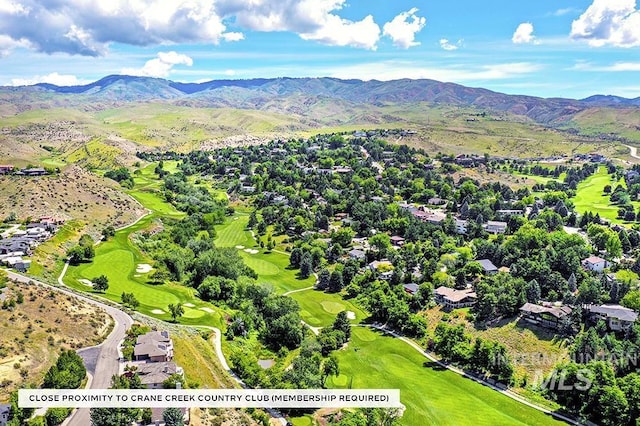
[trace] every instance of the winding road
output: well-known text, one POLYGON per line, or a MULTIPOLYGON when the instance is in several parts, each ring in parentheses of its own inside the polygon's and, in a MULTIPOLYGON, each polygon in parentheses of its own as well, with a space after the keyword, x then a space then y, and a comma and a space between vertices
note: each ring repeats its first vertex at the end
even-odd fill
MULTIPOLYGON (((11 271, 7 271, 8 277, 12 280, 24 283, 33 283, 75 298, 99 307, 106 311, 114 320, 114 328, 106 339, 100 345, 93 347, 98 351, 95 355, 95 370, 90 383, 90 389, 106 389, 110 387, 111 383, 111 377, 118 373, 119 361, 118 349, 120 342, 124 339, 126 332, 131 326, 133 322, 132 318, 126 313, 118 309, 106 304, 79 294, 67 289, 56 287, 11 271)), ((64 423, 65 426, 85 426, 90 425, 89 409, 77 409, 73 413, 64 423)), ((62 278, 66 272, 68 264, 65 264, 61 275, 58 279, 59 283, 62 283, 62 278)), ((86 351, 90 348, 85 348, 81 351, 86 351)))
POLYGON ((637 153, 637 148, 629 145, 623 145, 628 148, 629 148, 630 152, 630 156, 637 159, 640 159, 640 155, 639 157, 637 153))

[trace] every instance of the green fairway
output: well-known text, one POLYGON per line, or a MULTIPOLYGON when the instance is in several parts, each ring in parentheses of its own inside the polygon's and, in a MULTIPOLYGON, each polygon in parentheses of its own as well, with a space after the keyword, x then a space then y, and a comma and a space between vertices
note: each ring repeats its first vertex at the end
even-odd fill
POLYGON ((351 341, 345 349, 336 352, 340 365, 341 376, 328 378, 328 387, 339 388, 383 388, 400 389, 400 398, 406 409, 400 423, 404 425, 548 425, 558 425, 565 424, 480 384, 444 369, 431 362, 403 341, 369 329, 353 327, 351 341))
MULTIPOLYGON (((625 222, 617 218, 617 214, 619 207, 610 203, 609 195, 604 195, 604 186, 611 185, 613 190, 618 183, 625 186, 624 181, 617 182, 613 181, 607 171, 606 167, 602 166, 594 174, 578 184, 576 196, 572 198, 577 212, 582 213, 589 210, 595 214, 598 213, 601 217, 609 220, 613 223, 623 224, 625 222)), ((636 210, 640 207, 640 202, 631 202, 636 210)))
POLYGON ((217 234, 215 244, 219 247, 237 247, 246 264, 254 270, 259 276, 258 281, 263 284, 271 285, 277 292, 281 293, 313 286, 316 278, 312 276, 303 280, 297 277, 297 270, 289 269, 289 255, 278 251, 266 252, 258 246, 250 231, 246 230, 249 216, 241 213, 236 213, 236 215, 230 218, 222 225, 216 227, 217 234))
POLYGON ((335 319, 338 313, 345 310, 354 312, 356 319, 352 322, 359 322, 367 317, 368 315, 348 300, 344 300, 339 294, 328 293, 311 289, 291 294, 289 295, 299 303, 301 310, 300 314, 303 320, 308 324, 315 327, 322 327, 331 325, 335 319))

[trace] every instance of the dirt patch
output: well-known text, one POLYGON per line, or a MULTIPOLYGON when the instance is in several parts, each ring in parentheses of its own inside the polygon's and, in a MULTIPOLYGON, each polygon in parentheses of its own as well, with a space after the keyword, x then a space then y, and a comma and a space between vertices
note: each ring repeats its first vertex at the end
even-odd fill
POLYGON ((112 327, 112 320, 104 311, 87 303, 36 285, 10 283, 5 291, 7 298, 17 300, 18 294, 22 293, 24 302, 16 305, 13 310, 0 310, 0 325, 3 331, 0 335, 0 403, 8 400, 10 392, 29 383, 41 384, 45 373, 56 360, 61 349, 77 349, 95 345, 101 342, 112 327))

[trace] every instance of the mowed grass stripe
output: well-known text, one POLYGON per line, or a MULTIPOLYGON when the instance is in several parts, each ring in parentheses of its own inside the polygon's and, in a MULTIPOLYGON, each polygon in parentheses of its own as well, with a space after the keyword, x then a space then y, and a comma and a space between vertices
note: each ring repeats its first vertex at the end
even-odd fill
POLYGON ((560 425, 565 424, 486 387, 440 367, 426 359, 413 348, 400 340, 366 328, 354 327, 351 340, 346 348, 335 353, 339 360, 341 375, 337 378, 329 377, 328 386, 335 388, 399 388, 402 403, 407 407, 400 423, 404 425, 488 425, 560 425))

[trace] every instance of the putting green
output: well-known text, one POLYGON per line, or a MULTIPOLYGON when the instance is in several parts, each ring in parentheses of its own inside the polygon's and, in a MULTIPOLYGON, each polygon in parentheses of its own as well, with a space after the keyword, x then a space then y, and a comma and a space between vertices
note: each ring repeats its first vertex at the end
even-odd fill
POLYGON ((346 310, 346 307, 343 303, 330 301, 324 301, 320 303, 324 310, 332 314, 337 314, 342 311, 346 310))
POLYGON ((184 307, 184 312, 185 310, 183 317, 188 318, 192 318, 192 319, 196 318, 200 318, 204 316, 205 316, 205 312, 201 310, 197 309, 193 309, 188 307, 184 307))

